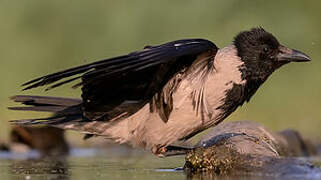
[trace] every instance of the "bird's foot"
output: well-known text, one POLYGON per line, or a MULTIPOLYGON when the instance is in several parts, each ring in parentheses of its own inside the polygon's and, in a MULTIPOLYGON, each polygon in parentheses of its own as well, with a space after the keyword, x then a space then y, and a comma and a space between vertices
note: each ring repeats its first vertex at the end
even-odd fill
POLYGON ((167 148, 165 147, 159 147, 155 146, 152 148, 152 152, 157 156, 163 158, 161 157, 165 157, 165 153, 167 152, 167 148))

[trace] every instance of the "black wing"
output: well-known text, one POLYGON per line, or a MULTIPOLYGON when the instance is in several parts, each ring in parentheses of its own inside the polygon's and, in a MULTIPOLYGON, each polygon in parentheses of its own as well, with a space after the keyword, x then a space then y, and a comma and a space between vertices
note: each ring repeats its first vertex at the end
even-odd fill
POLYGON ((160 116, 165 120, 167 119, 171 110, 170 106, 164 107, 171 103, 171 94, 175 89, 181 76, 198 60, 196 65, 209 66, 218 49, 215 44, 207 40, 201 39, 185 39, 171 42, 157 46, 149 46, 142 50, 131 53, 126 55, 100 61, 51 74, 35 79, 23 84, 25 90, 46 85, 50 85, 46 90, 54 88, 81 78, 83 80, 73 87, 82 86, 82 96, 83 100, 82 107, 85 116, 90 119, 95 120, 111 119, 117 117, 122 117, 127 116, 137 111, 148 102, 152 100, 159 112, 160 116))

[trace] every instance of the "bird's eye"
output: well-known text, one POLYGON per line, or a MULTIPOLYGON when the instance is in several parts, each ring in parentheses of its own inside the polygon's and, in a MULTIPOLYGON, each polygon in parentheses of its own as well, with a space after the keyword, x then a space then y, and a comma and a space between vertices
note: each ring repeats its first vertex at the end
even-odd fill
POLYGON ((269 48, 268 47, 264 47, 263 50, 266 54, 269 50, 269 48))

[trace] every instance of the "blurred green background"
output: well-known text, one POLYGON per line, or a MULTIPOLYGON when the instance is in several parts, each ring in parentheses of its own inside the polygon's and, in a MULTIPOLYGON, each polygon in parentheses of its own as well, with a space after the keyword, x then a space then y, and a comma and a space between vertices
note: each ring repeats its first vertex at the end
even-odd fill
MULTIPOLYGON (((8 138, 9 126, 8 120, 30 117, 36 114, 8 111, 6 107, 14 104, 10 103, 7 97, 18 94, 32 94, 79 97, 80 89, 72 90, 68 85, 45 93, 42 88, 21 93, 21 84, 33 78, 74 66, 105 58, 123 54, 140 49, 147 45, 152 45, 183 38, 205 38, 214 42, 220 47, 230 44, 233 38, 239 31, 246 30, 253 27, 260 26, 273 33, 283 44, 302 51, 310 55, 313 61, 309 63, 300 63, 287 65, 272 75, 269 79, 259 90, 249 103, 238 109, 228 120, 251 120, 259 122, 274 130, 279 130, 287 128, 295 128, 310 136, 321 137, 321 70, 321 20, 321 1, 312 1, 290 0, 283 1, 245 0, 208 1, 186 0, 164 0, 160 1, 144 0, 139 1, 105 0, 88 1, 82 0, 56 0, 52 1, 34 0, 23 1, 11 0, 0 0, 0 76, 1 80, 0 91, 0 141, 8 138)), ((75 138, 76 143, 83 143, 74 133, 70 138, 75 138)))

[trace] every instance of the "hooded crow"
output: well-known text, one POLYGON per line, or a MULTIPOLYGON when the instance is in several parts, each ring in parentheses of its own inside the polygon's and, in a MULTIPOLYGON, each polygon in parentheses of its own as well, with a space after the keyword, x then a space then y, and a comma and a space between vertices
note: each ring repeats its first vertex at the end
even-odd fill
POLYGON ((82 99, 77 99, 37 96, 15 96, 11 99, 28 106, 14 107, 9 108, 15 110, 22 110, 54 112, 53 116, 46 118, 19 120, 11 121, 16 124, 25 125, 44 124, 59 127, 65 129, 73 129, 87 134, 103 136, 119 143, 128 143, 134 146, 152 150, 154 154, 161 156, 177 141, 185 140, 200 132, 221 122, 241 105, 250 99, 260 86, 278 68, 291 62, 300 62, 311 61, 307 55, 299 51, 281 45, 273 35, 262 28, 254 28, 248 31, 240 32, 234 39, 232 44, 220 49, 213 42, 203 39, 183 39, 156 46, 147 46, 142 50, 125 55, 99 61, 89 64, 72 68, 35 79, 23 84, 25 90, 47 85, 46 91, 81 78, 81 82, 76 83, 73 87, 82 87, 82 99))

